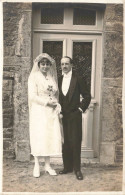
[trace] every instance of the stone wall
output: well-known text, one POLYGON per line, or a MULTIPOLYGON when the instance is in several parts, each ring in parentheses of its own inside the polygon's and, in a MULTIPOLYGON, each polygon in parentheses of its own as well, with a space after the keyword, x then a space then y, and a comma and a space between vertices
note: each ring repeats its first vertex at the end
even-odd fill
POLYGON ((14 157, 16 152, 16 160, 29 160, 29 143, 28 120, 28 114, 27 91, 27 81, 28 77, 31 67, 31 37, 32 27, 31 23, 32 17, 32 3, 3 3, 3 16, 4 24, 3 28, 4 32, 4 53, 3 82, 3 116, 4 138, 3 142, 4 146, 3 148, 4 152, 4 156, 9 157, 14 157))
POLYGON ((102 82, 102 121, 101 128, 102 132, 101 137, 101 145, 100 158, 101 162, 106 163, 113 163, 116 161, 122 160, 122 139, 123 135, 122 124, 122 85, 123 63, 123 5, 114 4, 114 5, 107 4, 104 16, 104 35, 103 46, 104 46, 103 50, 104 54, 102 82))

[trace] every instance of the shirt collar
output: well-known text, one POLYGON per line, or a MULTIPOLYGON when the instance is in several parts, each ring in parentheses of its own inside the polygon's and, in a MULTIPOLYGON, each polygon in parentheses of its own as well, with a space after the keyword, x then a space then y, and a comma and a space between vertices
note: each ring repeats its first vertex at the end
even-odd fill
POLYGON ((71 77, 72 73, 72 68, 66 75, 63 71, 62 74, 65 78, 67 78, 71 77))

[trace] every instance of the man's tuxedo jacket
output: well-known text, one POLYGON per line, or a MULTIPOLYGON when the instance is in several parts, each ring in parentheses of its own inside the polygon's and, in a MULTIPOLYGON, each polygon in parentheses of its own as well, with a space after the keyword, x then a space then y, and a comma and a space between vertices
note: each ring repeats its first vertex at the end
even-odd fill
POLYGON ((67 105, 65 109, 63 106, 63 101, 62 84, 63 76, 60 77, 58 82, 59 88, 59 101, 62 107, 62 111, 63 115, 66 115, 70 117, 70 116, 74 118, 78 113, 79 112, 80 112, 78 108, 81 108, 83 112, 85 112, 89 105, 91 100, 91 96, 88 88, 85 81, 80 77, 78 76, 74 73, 72 73, 71 81, 70 84, 69 89, 67 95, 67 105), (80 103, 80 95, 82 96, 82 100, 80 103))

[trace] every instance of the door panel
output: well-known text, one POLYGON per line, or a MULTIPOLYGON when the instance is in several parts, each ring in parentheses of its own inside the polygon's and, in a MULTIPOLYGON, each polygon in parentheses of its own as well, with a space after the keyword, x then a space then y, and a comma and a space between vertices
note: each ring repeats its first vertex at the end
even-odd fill
POLYGON ((48 53, 49 55, 55 59, 56 63, 58 76, 62 75, 61 74, 60 59, 61 61, 63 50, 63 41, 43 41, 43 51, 44 53, 48 53))
POLYGON ((73 57, 74 67, 73 67, 76 72, 81 76, 84 77, 90 89, 91 87, 91 73, 92 57, 92 42, 73 42, 73 57))

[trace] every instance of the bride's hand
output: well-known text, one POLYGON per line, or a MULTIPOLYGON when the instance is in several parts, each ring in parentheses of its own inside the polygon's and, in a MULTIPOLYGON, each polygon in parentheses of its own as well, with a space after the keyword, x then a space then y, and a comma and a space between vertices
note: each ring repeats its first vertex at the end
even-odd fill
POLYGON ((57 104, 57 102, 53 100, 50 100, 47 104, 47 106, 52 107, 54 110, 56 108, 57 104))

